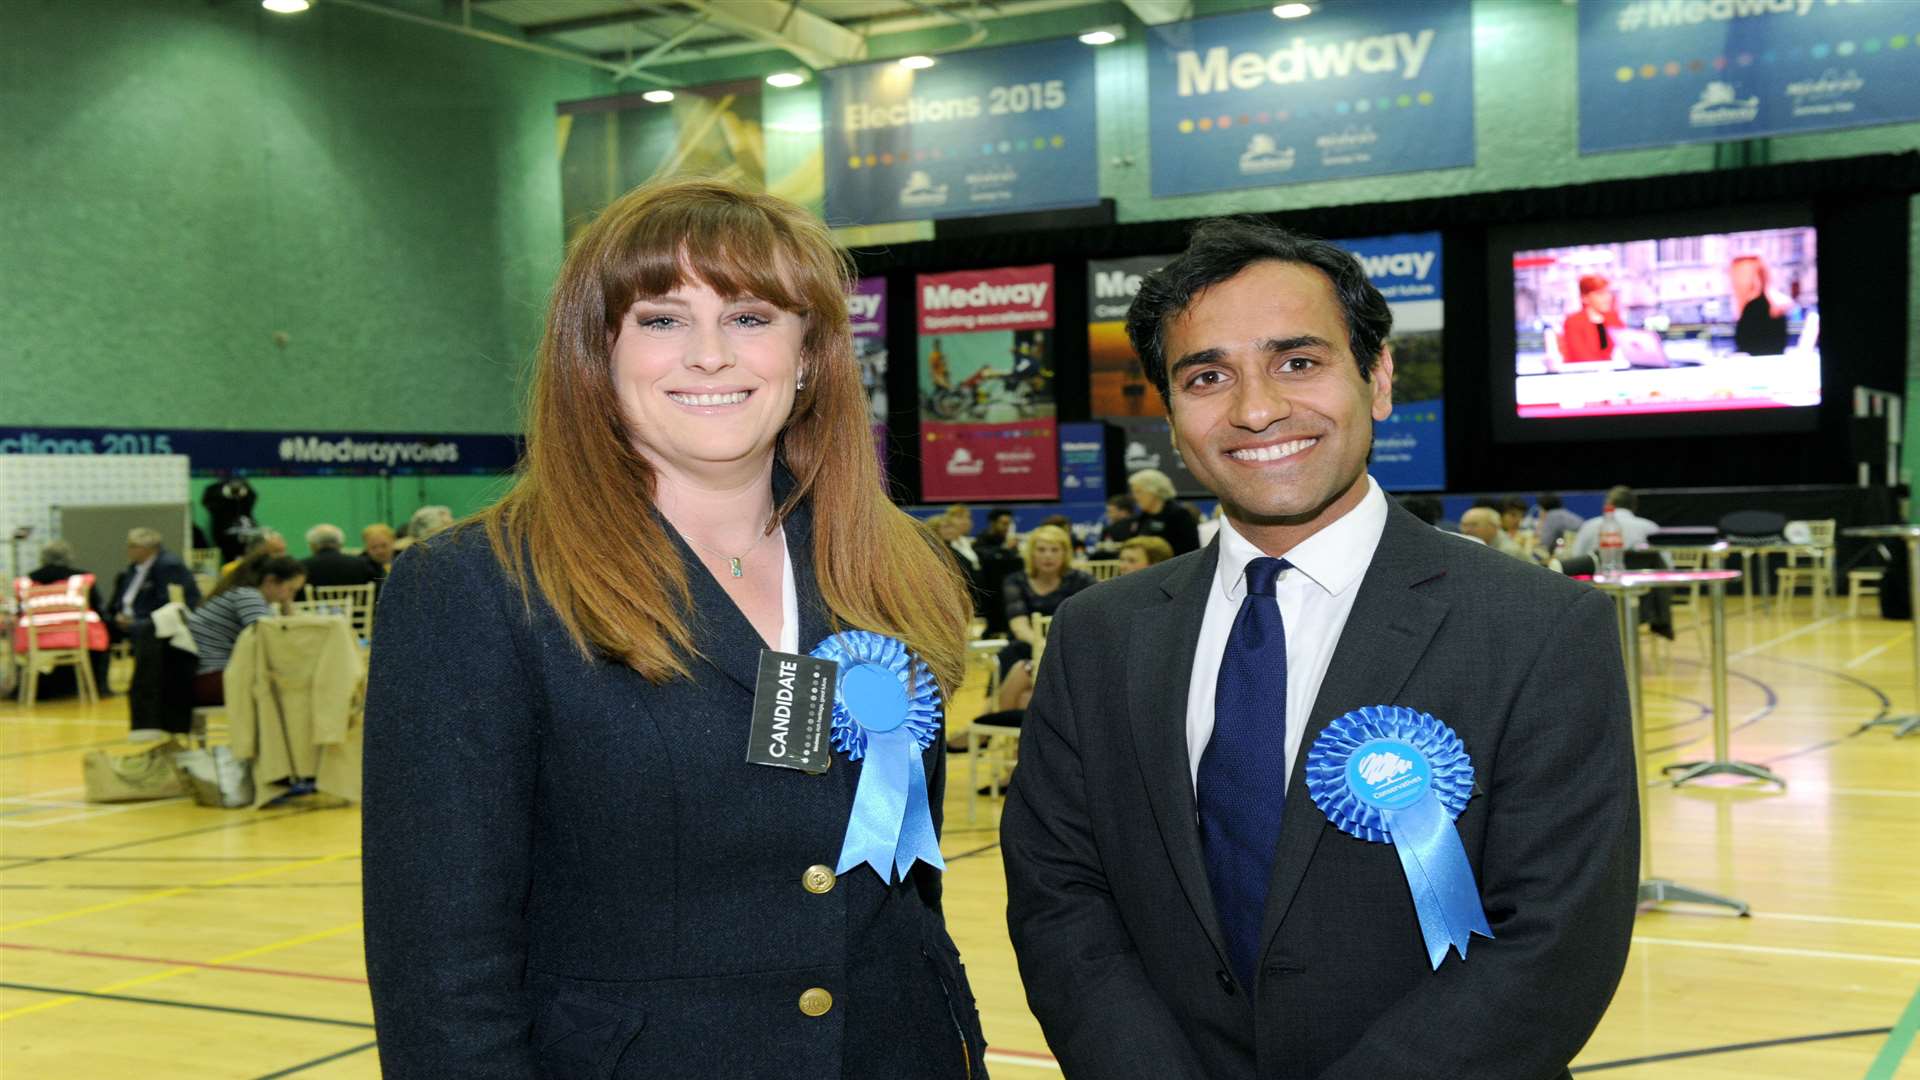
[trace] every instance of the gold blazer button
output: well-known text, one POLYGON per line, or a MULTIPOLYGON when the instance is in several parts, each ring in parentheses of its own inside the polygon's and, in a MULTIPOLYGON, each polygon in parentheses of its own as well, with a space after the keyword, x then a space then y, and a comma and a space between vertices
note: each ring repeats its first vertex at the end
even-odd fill
POLYGON ((816 987, 805 990, 799 997, 799 1008, 802 1013, 810 1017, 819 1017, 829 1012, 833 1004, 832 996, 827 990, 816 987))
POLYGON ((835 873, 826 865, 817 864, 807 868, 803 876, 803 887, 808 891, 815 894, 826 894, 834 888, 837 881, 835 873))

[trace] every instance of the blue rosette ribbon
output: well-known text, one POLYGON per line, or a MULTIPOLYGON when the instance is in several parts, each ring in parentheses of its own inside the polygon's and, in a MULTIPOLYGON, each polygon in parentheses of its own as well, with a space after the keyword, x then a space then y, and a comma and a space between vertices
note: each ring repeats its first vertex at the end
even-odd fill
POLYGON ((1308 794, 1335 827, 1361 840, 1392 844, 1403 867, 1433 969, 1438 969, 1452 947, 1465 959, 1471 934, 1492 938, 1473 872, 1453 822, 1470 798, 1474 780, 1473 765, 1456 733, 1431 715, 1401 706, 1366 706, 1334 720, 1316 739, 1305 764, 1308 794))
POLYGON ((863 863, 870 864, 884 881, 904 880, 917 860, 945 869, 933 823, 922 752, 934 742, 940 730, 941 704, 938 686, 929 669, 897 639, 866 631, 843 631, 822 641, 810 655, 839 665, 830 736, 831 746, 852 761, 864 760, 836 872, 842 874, 863 863))

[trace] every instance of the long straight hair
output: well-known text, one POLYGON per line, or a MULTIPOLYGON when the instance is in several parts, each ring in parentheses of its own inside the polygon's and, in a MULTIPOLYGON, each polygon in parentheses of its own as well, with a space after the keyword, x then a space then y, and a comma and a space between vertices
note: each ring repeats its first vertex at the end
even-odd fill
POLYGON ((925 662, 950 695, 963 677, 969 596, 949 556, 885 495, 873 449, 847 314, 848 264, 821 223, 787 201, 712 180, 683 180, 638 188, 615 202, 573 240, 554 290, 530 394, 526 455, 513 490, 480 516, 496 554, 529 602, 536 586, 584 654, 614 657, 656 684, 690 676, 689 661, 699 655, 689 623, 691 599, 685 568, 655 508, 657 472, 637 449, 613 382, 611 345, 630 306, 696 279, 723 297, 752 296, 806 319, 800 366, 805 378, 775 452, 796 482, 775 515, 777 526, 804 500, 812 505, 814 573, 836 628, 857 627, 895 636, 925 662))

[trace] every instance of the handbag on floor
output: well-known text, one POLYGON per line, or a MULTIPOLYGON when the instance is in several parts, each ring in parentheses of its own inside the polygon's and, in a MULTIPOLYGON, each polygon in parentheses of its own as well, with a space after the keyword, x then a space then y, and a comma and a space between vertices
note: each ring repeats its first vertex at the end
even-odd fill
POLYGON ((83 756, 83 780, 86 802, 111 803, 172 798, 187 794, 186 785, 171 759, 178 746, 169 740, 135 754, 115 754, 102 750, 90 751, 83 756))
POLYGON ((254 800, 254 788, 250 764, 235 757, 229 746, 219 745, 211 748, 182 750, 173 755, 173 762, 185 776, 191 794, 198 805, 218 808, 236 808, 250 806, 254 800))

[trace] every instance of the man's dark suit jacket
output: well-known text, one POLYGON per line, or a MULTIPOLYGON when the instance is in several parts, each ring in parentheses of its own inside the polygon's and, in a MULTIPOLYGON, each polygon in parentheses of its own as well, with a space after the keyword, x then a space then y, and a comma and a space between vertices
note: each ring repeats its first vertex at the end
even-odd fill
POLYGON ((1636 903, 1638 846, 1635 766, 1614 608, 1605 594, 1429 527, 1393 506, 1312 710, 1290 779, 1268 899, 1257 989, 1232 980, 1203 862, 1185 734, 1190 666, 1219 553, 1216 545, 1093 588, 1062 605, 1029 710, 1002 828, 1011 932, 1031 1007, 1069 1079, 1547 1080, 1561 1077, 1604 1013, 1624 966, 1636 903), (1474 795, 1456 822, 1494 934, 1431 969, 1402 868, 1393 849, 1334 829, 1310 799, 1302 775, 1309 748, 1331 720, 1355 708, 1387 703, 1428 711, 1461 735, 1476 772, 1474 795))
MULTIPOLYGON (((821 895, 802 884, 811 866, 836 864, 861 768, 838 754, 823 776, 745 763, 760 643, 756 630, 684 546, 698 649, 692 678, 655 687, 621 663, 584 659, 538 593, 528 614, 479 529, 455 529, 409 549, 395 565, 380 601, 366 711, 363 837, 367 961, 384 1074, 390 1080, 599 1080, 603 1078, 834 1078, 944 1080, 984 1076, 984 1042, 967 980, 940 913, 940 876, 920 865, 909 882, 887 887, 870 867, 854 867, 821 895), (804 1016, 797 1003, 811 987, 833 994, 825 1016, 804 1016)), ((809 518, 802 508, 786 524, 806 651, 828 636, 829 615, 814 578, 809 518)), ((938 829, 946 759, 939 739, 923 755, 938 829)))
MULTIPOLYGON (((179 585, 183 589, 187 606, 192 609, 200 604, 201 596, 194 575, 179 557, 163 549, 156 555, 155 560, 134 599, 133 613, 136 624, 147 622, 154 612, 169 602, 168 585, 179 585)), ((130 565, 117 575, 111 594, 106 598, 107 608, 102 614, 117 635, 119 631, 113 622, 122 612, 122 599, 137 570, 137 565, 130 565)))
POLYGON ((353 586, 373 583, 379 580, 378 568, 362 557, 348 555, 337 549, 325 549, 315 552, 302 562, 308 574, 306 585, 310 587, 333 586, 353 586))

